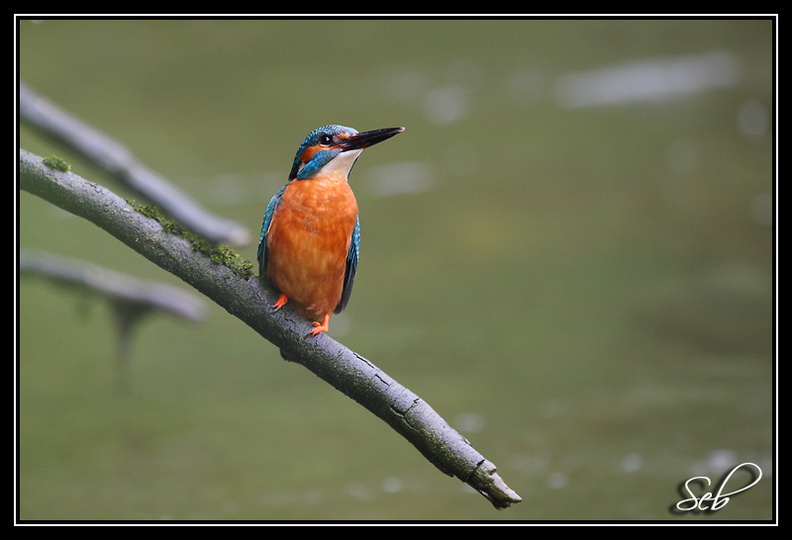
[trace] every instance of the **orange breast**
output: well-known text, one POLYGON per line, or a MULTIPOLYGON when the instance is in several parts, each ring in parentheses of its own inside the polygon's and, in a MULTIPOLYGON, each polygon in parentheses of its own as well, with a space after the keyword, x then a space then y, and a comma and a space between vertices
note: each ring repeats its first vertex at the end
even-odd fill
POLYGON ((291 181, 283 192, 281 203, 274 215, 267 236, 267 275, 276 287, 292 301, 304 316, 319 320, 326 314, 331 314, 341 299, 347 256, 358 213, 356 200, 346 180, 315 178, 291 181))

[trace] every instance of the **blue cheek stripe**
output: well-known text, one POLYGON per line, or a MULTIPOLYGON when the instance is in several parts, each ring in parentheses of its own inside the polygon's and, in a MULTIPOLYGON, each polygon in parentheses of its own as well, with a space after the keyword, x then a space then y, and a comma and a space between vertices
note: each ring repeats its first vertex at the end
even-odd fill
POLYGON ((310 178, 316 174, 328 163, 339 154, 342 150, 330 148, 330 149, 320 151, 315 153, 309 162, 303 166, 297 168, 296 174, 295 178, 299 180, 310 178))

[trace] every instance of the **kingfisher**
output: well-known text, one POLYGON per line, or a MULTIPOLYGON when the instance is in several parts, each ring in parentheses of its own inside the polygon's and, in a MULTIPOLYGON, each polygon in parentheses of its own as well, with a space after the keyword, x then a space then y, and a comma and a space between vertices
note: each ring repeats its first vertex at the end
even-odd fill
POLYGON ((265 211, 257 253, 260 276, 266 276, 279 293, 278 299, 271 307, 276 311, 291 301, 298 313, 312 321, 311 337, 328 332, 331 315, 343 311, 349 300, 358 266, 360 241, 360 224, 357 202, 348 182, 350 171, 364 149, 402 132, 404 127, 386 128, 363 132, 340 125, 327 125, 312 131, 299 146, 286 184, 272 197, 265 211))

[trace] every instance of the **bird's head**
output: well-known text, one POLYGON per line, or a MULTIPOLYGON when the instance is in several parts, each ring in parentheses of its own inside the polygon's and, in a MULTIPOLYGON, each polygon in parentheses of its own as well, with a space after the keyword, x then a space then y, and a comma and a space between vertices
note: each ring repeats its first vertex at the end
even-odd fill
POLYGON ((299 180, 311 178, 322 170, 326 173, 341 173, 346 177, 363 149, 389 138, 403 131, 404 127, 385 128, 361 133, 351 128, 338 125, 327 125, 312 131, 304 140, 298 150, 288 180, 299 180))

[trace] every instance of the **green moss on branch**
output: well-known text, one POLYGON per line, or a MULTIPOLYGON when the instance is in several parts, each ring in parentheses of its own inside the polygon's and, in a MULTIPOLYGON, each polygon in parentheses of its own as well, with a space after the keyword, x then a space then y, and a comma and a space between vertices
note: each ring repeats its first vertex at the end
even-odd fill
POLYGON ((253 276, 253 264, 243 258, 231 248, 222 244, 215 244, 195 234, 176 223, 166 218, 161 214, 156 206, 150 205, 144 205, 130 199, 125 200, 139 213, 158 222, 166 232, 184 238, 190 242, 194 250, 208 256, 213 263, 226 266, 236 275, 245 279, 253 276))

